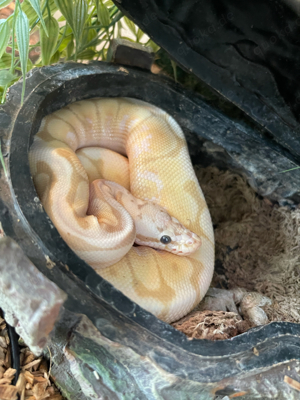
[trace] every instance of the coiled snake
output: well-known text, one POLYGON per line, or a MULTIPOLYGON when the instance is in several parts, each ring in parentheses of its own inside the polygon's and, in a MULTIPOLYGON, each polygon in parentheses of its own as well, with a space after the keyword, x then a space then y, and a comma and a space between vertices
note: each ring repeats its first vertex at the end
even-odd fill
POLYGON ((172 322, 187 314, 204 296, 212 278, 214 259, 214 244, 212 224, 206 203, 192 166, 183 132, 174 119, 161 109, 139 100, 128 98, 97 98, 73 103, 45 117, 31 147, 29 156, 31 171, 37 191, 45 210, 67 244, 102 276, 135 302, 166 322, 172 322))

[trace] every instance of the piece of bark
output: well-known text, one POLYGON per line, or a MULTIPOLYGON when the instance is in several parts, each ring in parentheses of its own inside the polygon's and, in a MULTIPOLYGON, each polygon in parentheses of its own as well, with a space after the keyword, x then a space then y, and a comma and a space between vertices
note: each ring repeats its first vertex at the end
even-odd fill
POLYGON ((66 298, 66 294, 40 272, 30 261, 25 255, 17 243, 8 237, 0 238, 0 304, 5 313, 5 318, 10 325, 15 327, 17 332, 35 354, 40 354, 46 344, 48 336, 53 328, 61 307, 66 298))

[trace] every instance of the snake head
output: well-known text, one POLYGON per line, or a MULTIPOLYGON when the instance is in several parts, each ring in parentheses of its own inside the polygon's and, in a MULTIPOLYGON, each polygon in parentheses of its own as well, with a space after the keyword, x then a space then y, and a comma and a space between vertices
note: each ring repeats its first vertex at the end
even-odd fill
POLYGON ((156 249, 164 250, 179 255, 188 256, 199 248, 201 244, 201 240, 199 236, 182 225, 177 219, 173 217, 162 207, 148 201, 143 207, 141 213, 135 221, 136 231, 136 236, 135 243, 152 247, 156 249))

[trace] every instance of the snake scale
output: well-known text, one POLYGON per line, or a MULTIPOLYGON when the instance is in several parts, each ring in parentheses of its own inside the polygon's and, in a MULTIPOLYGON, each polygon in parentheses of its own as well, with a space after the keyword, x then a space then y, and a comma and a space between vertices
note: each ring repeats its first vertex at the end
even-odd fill
POLYGON ((184 134, 175 120, 164 111, 148 103, 133 98, 94 98, 73 103, 45 117, 35 137, 29 153, 30 167, 36 189, 45 210, 67 244, 98 273, 136 303, 168 323, 175 321, 188 313, 204 296, 211 282, 214 262, 214 242, 212 225, 207 205, 192 166, 184 134))

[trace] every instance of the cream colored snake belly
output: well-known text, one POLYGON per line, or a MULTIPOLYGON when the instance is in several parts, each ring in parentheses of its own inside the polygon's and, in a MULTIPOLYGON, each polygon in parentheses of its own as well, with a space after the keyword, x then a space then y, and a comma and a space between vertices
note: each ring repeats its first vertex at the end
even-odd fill
POLYGON ((139 100, 128 98, 97 98, 73 103, 44 118, 39 131, 36 135, 29 155, 31 170, 37 192, 46 211, 62 237, 71 248, 103 277, 136 303, 166 322, 172 322, 187 314, 204 296, 212 279, 214 260, 214 242, 212 225, 209 212, 202 192, 192 166, 183 132, 174 119, 161 109, 139 100), (133 245, 134 241, 140 245, 133 245))

